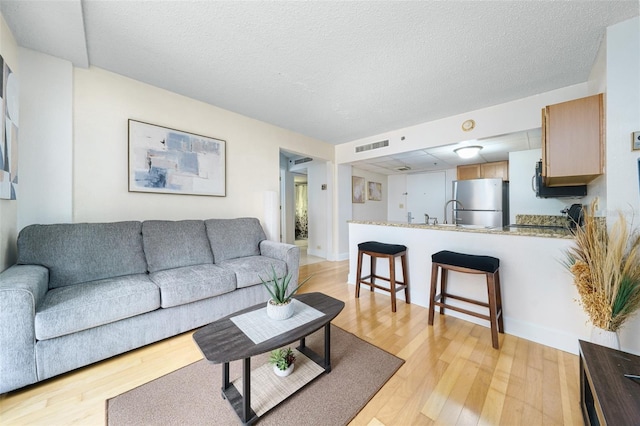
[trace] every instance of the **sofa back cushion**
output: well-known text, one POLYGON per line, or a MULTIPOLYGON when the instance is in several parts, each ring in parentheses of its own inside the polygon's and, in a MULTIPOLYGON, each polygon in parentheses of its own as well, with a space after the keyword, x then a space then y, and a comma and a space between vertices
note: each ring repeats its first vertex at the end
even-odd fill
POLYGON ((30 225, 21 230, 18 237, 18 264, 35 264, 47 267, 50 273, 49 288, 56 288, 91 281, 133 274, 147 273, 147 266, 143 250, 140 222, 128 221, 128 222, 59 224, 47 225, 30 225))
POLYGON ((142 225, 142 232, 144 248, 149 270, 153 272, 187 266, 213 263, 213 257, 203 220, 184 220, 182 221, 145 221, 142 225))
POLYGON ((238 218, 236 219, 210 219, 205 221, 206 230, 211 246, 215 263, 241 257, 260 255, 259 245, 261 241, 266 240, 266 236, 260 222, 255 218, 238 218))

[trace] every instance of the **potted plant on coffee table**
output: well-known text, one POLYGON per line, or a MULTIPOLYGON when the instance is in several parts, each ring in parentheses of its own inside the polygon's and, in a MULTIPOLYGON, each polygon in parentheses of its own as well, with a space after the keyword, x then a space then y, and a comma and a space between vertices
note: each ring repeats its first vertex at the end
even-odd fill
POLYGON ((260 277, 262 283, 269 293, 271 297, 267 304, 267 315, 271 318, 277 320, 283 320, 291 317, 295 313, 295 308, 292 302, 292 296, 312 277, 308 277, 292 290, 288 290, 292 278, 293 277, 289 274, 279 279, 274 267, 272 264, 271 269, 271 277, 268 281, 260 277))
POLYGON ((575 232, 575 245, 566 252, 565 266, 572 273, 582 306, 594 327, 591 337, 592 342, 619 349, 619 342, 617 332, 627 319, 634 315, 640 307, 640 234, 629 231, 625 217, 621 214, 608 233, 604 221, 594 216, 597 206, 597 199, 584 214, 584 226, 578 226, 575 232))
POLYGON ((275 350, 270 353, 269 362, 271 364, 273 364, 274 373, 280 377, 284 377, 290 375, 293 371, 295 366, 295 362, 296 358, 294 353, 291 348, 281 348, 275 350))

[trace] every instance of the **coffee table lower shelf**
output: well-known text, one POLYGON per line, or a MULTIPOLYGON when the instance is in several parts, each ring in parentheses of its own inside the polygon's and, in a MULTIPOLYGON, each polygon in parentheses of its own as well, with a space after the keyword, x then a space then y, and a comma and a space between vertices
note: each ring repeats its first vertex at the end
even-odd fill
MULTIPOLYGON (((207 360, 215 364, 222 364, 222 396, 228 400, 243 424, 252 424, 262 415, 320 375, 331 371, 330 344, 330 322, 345 308, 343 302, 321 293, 306 293, 293 297, 298 301, 321 312, 321 315, 289 330, 257 343, 246 335, 244 331, 232 320, 236 317, 259 310, 265 310, 263 302, 226 317, 219 319, 195 332, 193 338, 207 360), (291 376, 280 378, 274 374, 270 365, 262 366, 251 372, 251 357, 291 344, 299 340, 298 352, 300 362, 296 362, 295 370, 291 376), (324 356, 313 351, 305 342, 306 337, 324 328, 324 356), (229 363, 233 360, 242 360, 242 381, 230 382, 229 363), (300 384, 294 386, 288 383, 300 380, 300 384), (264 383, 260 383, 261 377, 269 377, 264 383)), ((263 327, 268 327, 268 319, 265 312, 263 327)))
POLYGON ((251 371, 250 378, 251 409, 247 417, 244 417, 243 378, 239 377, 231 382, 226 390, 222 389, 222 395, 231 405, 240 419, 245 418, 249 420, 244 424, 251 424, 282 402, 324 373, 325 369, 296 349, 294 349, 296 360, 293 373, 285 377, 279 377, 275 375, 272 365, 267 363, 251 371))

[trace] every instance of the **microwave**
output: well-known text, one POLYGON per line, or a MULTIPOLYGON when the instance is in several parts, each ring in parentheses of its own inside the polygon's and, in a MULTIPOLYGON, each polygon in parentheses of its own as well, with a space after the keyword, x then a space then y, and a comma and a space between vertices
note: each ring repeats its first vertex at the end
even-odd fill
POLYGON ((532 179, 532 188, 538 198, 551 198, 574 197, 582 197, 587 195, 587 185, 567 186, 555 186, 549 187, 544 184, 544 179, 542 175, 542 161, 537 161, 535 168, 535 174, 532 179))

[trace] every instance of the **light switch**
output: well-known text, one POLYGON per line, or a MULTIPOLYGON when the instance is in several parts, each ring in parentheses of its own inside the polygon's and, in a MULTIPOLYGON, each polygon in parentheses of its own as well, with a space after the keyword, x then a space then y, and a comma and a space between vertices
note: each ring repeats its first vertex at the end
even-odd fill
POLYGON ((400 203, 399 206, 400 209, 403 209, 404 208, 404 204, 402 203, 400 203))
POLYGON ((633 142, 632 149, 635 150, 640 150, 640 131, 635 131, 637 132, 633 132, 633 142))

